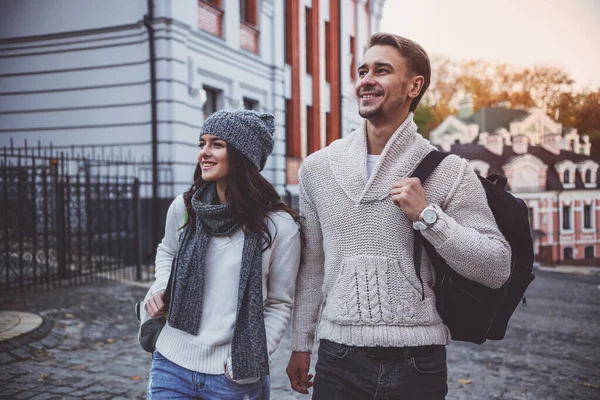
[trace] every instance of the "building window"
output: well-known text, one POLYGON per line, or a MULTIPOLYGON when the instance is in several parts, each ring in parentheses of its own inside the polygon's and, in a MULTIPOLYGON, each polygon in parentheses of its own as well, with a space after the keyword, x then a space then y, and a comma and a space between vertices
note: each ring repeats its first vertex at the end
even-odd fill
POLYGON ((350 36, 350 49, 351 59, 350 72, 351 80, 356 82, 357 76, 356 53, 356 43, 355 38, 354 36, 350 36))
POLYGON ((585 229, 589 229, 593 227, 592 222, 592 206, 590 205, 584 205, 584 227, 585 229))
POLYGON ((534 208, 530 207, 528 208, 529 214, 529 224, 532 228, 533 227, 534 215, 534 208))
POLYGON ((256 0, 240 0, 240 17, 241 21, 253 26, 258 26, 257 19, 257 7, 256 0))
POLYGON ((563 250, 563 259, 566 260, 573 260, 573 248, 571 247, 565 247, 563 250))
POLYGON ((571 229, 571 222, 570 218, 571 212, 571 207, 569 206, 563 206, 563 214, 562 212, 563 220, 563 230, 567 230, 571 229))
POLYGON ((299 158, 301 157, 301 150, 299 142, 300 142, 299 138, 295 134, 297 130, 295 129, 294 124, 294 120, 292 104, 292 100, 286 99, 285 103, 286 117, 286 123, 285 121, 287 155, 288 157, 299 158))
POLYGON ((330 112, 326 112, 325 117, 326 127, 326 138, 327 142, 326 145, 329 145, 332 141, 332 139, 330 133, 332 129, 332 121, 331 114, 330 112))
POLYGON ((592 177, 591 179, 592 173, 591 169, 587 169, 585 172, 585 183, 590 184, 588 183, 592 183, 592 177))
POLYGON ((203 115, 205 120, 213 113, 218 110, 218 102, 221 91, 216 89, 204 86, 203 89, 206 95, 206 99, 203 108, 203 115))
POLYGON ((595 257, 594 250, 594 246, 586 246, 584 249, 584 257, 587 259, 592 259, 595 257))
POLYGON ((259 53, 258 44, 259 35, 256 0, 240 0, 240 47, 244 50, 257 54, 259 53))
POLYGON ((198 0, 197 7, 197 21, 199 29, 221 38, 223 32, 222 27, 223 15, 224 13, 221 7, 221 0, 198 0))
POLYGON ((259 102, 256 100, 245 97, 243 99, 243 105, 244 109, 258 111, 259 109, 259 102))
POLYGON ((563 174, 563 183, 567 184, 570 183, 570 174, 569 170, 565 170, 563 174))
POLYGON ((314 135, 313 129, 314 121, 314 114, 312 106, 306 106, 306 112, 307 118, 306 116, 307 130, 307 150, 308 150, 307 154, 311 154, 315 150, 314 135))
POLYGON ((285 59, 287 64, 291 66, 293 62, 294 48, 294 43, 293 39, 294 33, 298 34, 294 30, 294 16, 292 6, 296 3, 290 0, 286 0, 285 7, 285 59))
POLYGON ((306 34, 306 70, 309 75, 313 75, 313 61, 315 56, 313 46, 313 33, 314 31, 312 25, 312 9, 306 6, 305 11, 306 20, 305 18, 306 34))
POLYGON ((326 82, 331 84, 331 65, 332 61, 331 46, 331 42, 333 38, 331 34, 331 29, 329 21, 325 21, 325 60, 326 64, 325 73, 326 82))

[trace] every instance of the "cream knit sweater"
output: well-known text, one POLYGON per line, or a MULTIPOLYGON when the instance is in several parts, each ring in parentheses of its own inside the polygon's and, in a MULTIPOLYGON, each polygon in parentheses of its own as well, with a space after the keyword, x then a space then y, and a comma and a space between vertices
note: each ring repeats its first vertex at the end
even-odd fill
MULTIPOLYGON (((312 351, 316 329, 319 324, 318 337, 349 345, 362 346, 413 346, 448 343, 451 335, 436 310, 432 268, 426 254, 422 252, 422 276, 425 287, 425 301, 421 295, 421 289, 413 263, 413 224, 390 199, 392 183, 411 174, 423 157, 435 148, 418 134, 411 113, 406 120, 390 138, 371 176, 367 178, 367 148, 365 126, 308 157, 299 172, 300 205, 306 242, 297 281, 293 325, 292 347, 293 351, 312 351)), ((449 265, 463 276, 489 287, 498 288, 508 279, 511 254, 510 247, 499 231, 487 203, 484 191, 476 175, 464 159, 452 155, 447 157, 424 184, 428 204, 438 204, 444 211, 434 225, 422 233, 449 265)))
MULTIPOLYGON (((202 314, 199 332, 196 336, 174 328, 167 324, 160 334, 155 348, 167 359, 189 370, 210 374, 223 374, 226 361, 231 372, 230 348, 236 317, 238 298, 238 289, 244 239, 243 230, 239 229, 228 236, 210 238, 205 263, 205 281, 202 314)), ((301 244, 299 227, 290 215, 284 212, 270 213, 268 227, 273 239, 272 245, 262 253, 262 268, 265 329, 269 356, 276 350, 284 334, 290 319, 295 287, 295 279, 300 259, 300 250, 301 244)), ((167 213, 164 237, 157 249, 155 279, 144 300, 144 305, 150 296, 166 288, 171 270, 172 261, 179 249, 179 242, 185 220, 185 207, 183 195, 178 195, 172 203, 167 213)), ((150 318, 142 305, 141 310, 141 325, 150 318)))

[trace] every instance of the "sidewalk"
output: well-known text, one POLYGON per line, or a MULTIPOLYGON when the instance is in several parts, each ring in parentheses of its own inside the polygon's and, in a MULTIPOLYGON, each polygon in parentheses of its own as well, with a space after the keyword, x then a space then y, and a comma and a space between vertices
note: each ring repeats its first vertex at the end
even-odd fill
MULTIPOLYGON (((0 341, 0 399, 144 399, 151 356, 141 349, 136 340, 138 325, 133 305, 143 297, 147 289, 143 286, 116 282, 107 282, 93 285, 19 294, 0 297, 0 309, 13 316, 2 320, 0 330, 9 332, 18 325, 15 318, 28 321, 20 311, 40 316, 42 323, 28 333, 0 341)), ((515 399, 591 399, 600 397, 600 348, 597 344, 600 340, 600 275, 590 269, 588 275, 569 273, 549 273, 542 268, 535 270, 537 276, 528 293, 528 306, 518 308, 512 319, 505 340, 489 341, 481 346, 454 341, 448 348, 448 400, 515 399)), ((271 360, 272 400, 311 399, 291 391, 285 372, 290 352, 289 330, 271 360)))
MULTIPOLYGON (((0 298, 0 332, 16 333, 19 328, 32 327, 32 321, 41 322, 27 333, 0 341, 0 399, 144 399, 151 356, 142 350, 136 339, 138 324, 134 311, 134 304, 143 298, 149 285, 107 282, 100 284, 60 289, 43 292, 18 294, 0 298)), ((273 399, 284 400, 308 398, 291 392, 285 373, 290 344, 288 335, 283 340, 278 351, 273 355, 272 384, 273 399)))
POLYGON ((564 273, 572 274, 589 275, 600 275, 600 267, 580 266, 557 265, 555 266, 545 266, 536 264, 533 269, 542 271, 564 273))

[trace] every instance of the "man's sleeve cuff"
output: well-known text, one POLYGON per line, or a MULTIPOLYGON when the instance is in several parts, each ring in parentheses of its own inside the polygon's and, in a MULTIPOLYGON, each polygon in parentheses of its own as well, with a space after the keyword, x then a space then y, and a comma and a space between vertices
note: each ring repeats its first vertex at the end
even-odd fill
POLYGON ((314 334, 305 333, 301 332, 293 332, 292 335, 292 343, 291 347, 293 352, 307 352, 311 353, 314 345, 314 334))
POLYGON ((456 221, 451 217, 446 214, 440 209, 438 209, 438 220, 430 227, 422 231, 421 232, 424 238, 436 248, 440 247, 447 242, 449 238, 453 235, 458 225, 456 221))

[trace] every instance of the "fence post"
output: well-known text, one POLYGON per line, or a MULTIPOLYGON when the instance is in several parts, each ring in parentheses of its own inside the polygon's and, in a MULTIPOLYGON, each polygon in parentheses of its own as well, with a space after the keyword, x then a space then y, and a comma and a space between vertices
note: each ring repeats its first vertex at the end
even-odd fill
POLYGON ((136 280, 140 281, 143 279, 142 275, 141 262, 142 252, 140 236, 140 220, 141 222, 140 213, 141 208, 140 205, 140 198, 139 194, 140 190, 140 182, 138 178, 135 178, 132 187, 132 196, 134 219, 133 223, 134 237, 135 260, 136 270, 136 280))
POLYGON ((52 160, 54 179, 56 218, 56 244, 57 256, 58 278, 62 279, 67 277, 66 258, 66 246, 65 237, 66 231, 65 227, 64 196, 64 183, 59 175, 59 162, 56 158, 52 160))

